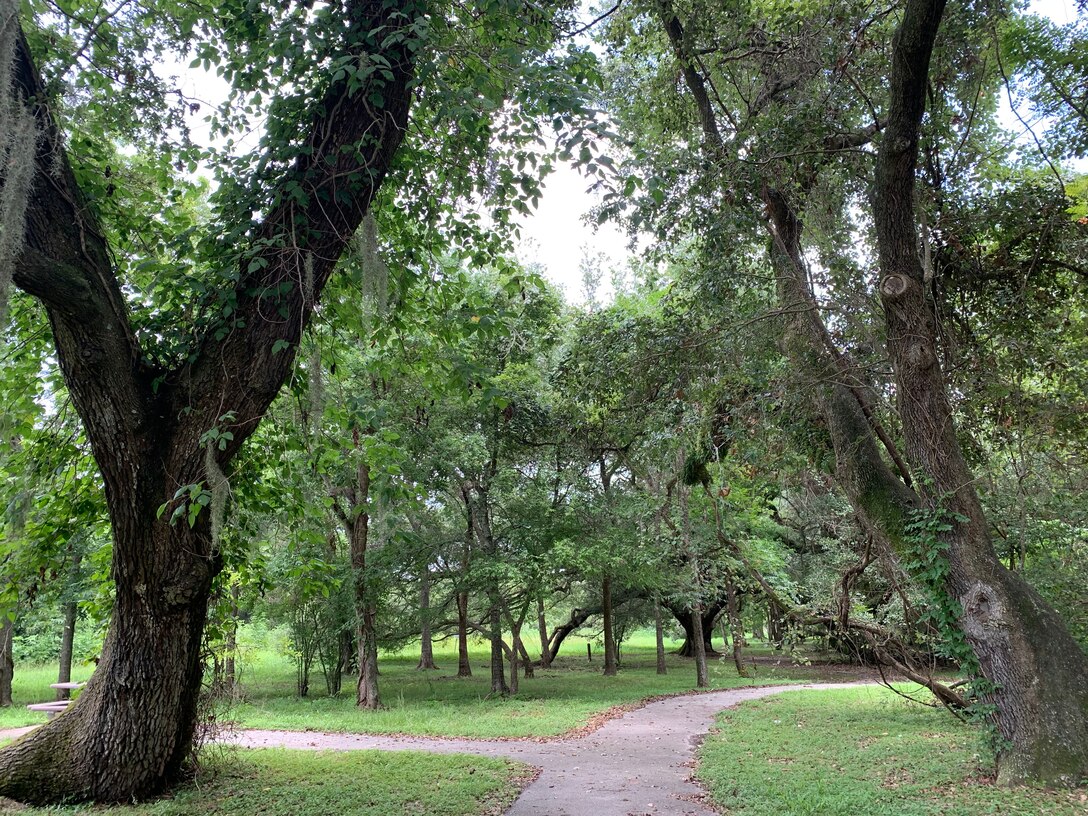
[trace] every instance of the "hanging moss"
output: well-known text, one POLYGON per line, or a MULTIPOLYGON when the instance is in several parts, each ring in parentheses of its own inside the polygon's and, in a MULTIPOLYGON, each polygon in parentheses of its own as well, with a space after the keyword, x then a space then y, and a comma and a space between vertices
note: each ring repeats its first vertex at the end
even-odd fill
POLYGON ((378 231, 377 222, 373 214, 369 212, 363 219, 355 236, 355 250, 361 270, 362 308, 364 318, 366 323, 386 313, 389 297, 389 269, 378 252, 378 231))
POLYGON ((685 485, 690 486, 700 485, 706 488, 710 486, 712 480, 708 467, 708 461, 704 454, 691 454, 685 460, 683 469, 682 478, 685 485))
POLYGON ((210 514, 212 545, 213 551, 218 551, 222 525, 224 520, 229 489, 229 483, 227 478, 220 467, 216 458, 216 449, 214 440, 209 440, 206 447, 205 460, 205 470, 211 495, 210 514))

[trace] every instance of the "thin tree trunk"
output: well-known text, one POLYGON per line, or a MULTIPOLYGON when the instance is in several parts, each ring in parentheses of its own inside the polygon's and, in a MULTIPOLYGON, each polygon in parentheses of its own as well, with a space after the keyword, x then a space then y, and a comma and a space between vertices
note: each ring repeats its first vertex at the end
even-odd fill
POLYGON ((14 674, 13 651, 13 620, 5 616, 0 624, 0 707, 9 707, 13 704, 12 695, 12 685, 14 674))
POLYGON ((472 677, 472 672, 469 658, 468 639, 468 592, 458 592, 457 597, 458 623, 457 628, 458 650, 458 677, 472 677))
POLYGON ((520 639, 520 634, 521 624, 512 621, 511 632, 510 669, 509 694, 516 695, 519 690, 519 668, 521 657, 522 645, 520 639))
POLYGON ((604 676, 615 676, 617 672, 616 647, 613 634, 611 576, 606 575, 602 582, 603 639, 604 643, 604 667, 603 672, 604 676))
MULTIPOLYGON (((70 683, 73 658, 74 641, 78 612, 78 605, 75 600, 71 598, 64 603, 61 645, 59 658, 58 683, 70 683)), ((74 593, 78 587, 82 554, 73 546, 69 572, 68 593, 74 593)), ((71 699, 71 690, 66 689, 57 689, 57 701, 71 699)))
POLYGON ((420 617, 421 639, 421 650, 419 662, 417 666, 417 670, 433 670, 438 668, 434 662, 430 615, 430 574, 429 567, 425 567, 422 573, 420 581, 420 617))
MULTIPOLYGON (((380 708, 377 662, 376 607, 371 597, 366 566, 366 558, 369 539, 369 510, 370 467, 361 454, 357 468, 356 483, 352 496, 353 503, 345 517, 348 528, 356 615, 359 676, 356 692, 356 707, 372 710, 380 708)), ((358 430, 353 433, 356 451, 361 449, 358 430)))
POLYGON ((360 672, 357 686, 356 705, 360 708, 375 710, 381 707, 378 682, 377 644, 376 629, 376 608, 370 603, 363 612, 359 626, 358 643, 360 672))
POLYGON ((731 575, 727 577, 725 590, 727 602, 726 606, 728 619, 732 636, 732 654, 738 676, 748 678, 749 674, 748 670, 743 661, 743 652, 744 642, 743 627, 738 608, 736 588, 731 575))
POLYGON ((490 661, 491 693, 505 696, 510 693, 510 688, 506 682, 504 669, 505 659, 503 648, 501 618, 499 602, 497 598, 492 598, 489 615, 490 621, 490 661))
POLYGON ((230 617, 226 628, 224 648, 223 679, 224 690, 233 695, 236 689, 237 675, 236 657, 237 647, 237 633, 239 609, 239 587, 237 583, 232 583, 230 589, 230 617))
POLYGON ((536 600, 537 610, 537 622, 541 651, 541 659, 540 664, 542 669, 549 669, 552 658, 543 597, 538 596, 536 600))
POLYGON ((665 675, 667 671, 664 641, 664 632, 661 606, 659 600, 655 598, 654 604, 655 622, 656 664, 656 673, 659 675, 665 675))
POLYGON ((528 653, 523 640, 519 634, 517 641, 516 646, 521 658, 520 660, 524 676, 527 680, 534 677, 534 668, 532 659, 528 653))
POLYGON ((701 608, 697 605, 693 610, 692 618, 693 628, 694 655, 696 670, 696 686, 702 688, 709 686, 707 659, 703 636, 703 621, 701 608))

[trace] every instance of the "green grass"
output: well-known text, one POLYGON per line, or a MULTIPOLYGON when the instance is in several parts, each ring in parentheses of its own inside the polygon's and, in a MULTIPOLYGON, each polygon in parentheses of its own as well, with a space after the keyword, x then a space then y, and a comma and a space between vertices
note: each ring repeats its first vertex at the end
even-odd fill
POLYGON ((789 693, 749 703, 721 714, 717 730, 703 744, 697 776, 709 789, 713 799, 728 815, 757 816, 977 816, 988 814, 1011 816, 1082 816, 1088 812, 1082 791, 1047 791, 1030 788, 996 788, 980 768, 977 731, 959 723, 946 712, 910 704, 885 689, 871 687, 845 690, 789 693))
MULTIPOLYGON (((252 655, 241 678, 242 702, 231 707, 226 716, 246 728, 261 728, 474 737, 540 737, 557 735, 584 725, 595 715, 614 706, 630 704, 650 696, 691 691, 695 686, 694 662, 669 655, 668 675, 657 675, 651 634, 624 644, 620 675, 605 679, 599 654, 587 661, 584 641, 570 642, 556 666, 529 679, 522 679, 518 696, 505 699, 490 696, 487 656, 481 647, 473 655, 473 678, 456 678, 457 654, 443 650, 435 654, 440 671, 417 672, 417 654, 385 655, 380 662, 380 690, 385 708, 377 712, 357 710, 354 705, 354 678, 345 678, 345 690, 336 698, 327 697, 319 670, 311 676, 312 697, 296 698, 293 664, 265 649, 252 655)), ((718 688, 785 682, 799 676, 796 671, 761 671, 751 679, 738 678, 731 662, 711 661, 711 684, 718 688)))
MULTIPOLYGON (((13 704, 10 708, 0 708, 0 728, 8 728, 45 723, 46 719, 44 714, 37 712, 31 712, 26 709, 26 704, 47 702, 55 699, 56 691, 49 684, 57 681, 57 668, 56 664, 38 665, 16 664, 12 686, 13 704)), ((80 665, 72 668, 73 681, 81 682, 87 680, 93 670, 93 665, 80 665)))
POLYGON ((456 755, 363 751, 346 753, 263 750, 255 751, 232 751, 211 761, 197 781, 178 790, 173 797, 136 806, 112 807, 72 807, 41 809, 0 808, 0 813, 43 814, 91 813, 112 816, 199 816, 204 813, 219 816, 325 816, 329 814, 350 814, 354 816, 419 816, 495 816, 504 812, 518 794, 525 775, 525 766, 502 760, 456 755))
MULTIPOLYGON (((668 641, 668 675, 657 676, 652 632, 640 632, 623 644, 621 670, 617 677, 603 678, 599 644, 593 644, 593 662, 586 659, 586 640, 570 637, 558 662, 548 671, 537 670, 535 679, 522 679, 519 695, 506 699, 490 696, 487 644, 473 641, 471 678, 456 678, 456 645, 450 640, 435 649, 440 671, 417 672, 417 647, 380 656, 380 687, 384 708, 376 712, 357 710, 353 703, 355 677, 345 677, 342 694, 328 698, 319 666, 312 670, 308 698, 296 697, 294 661, 283 655, 281 631, 244 627, 240 636, 240 698, 220 715, 244 728, 475 737, 547 737, 577 729, 611 707, 635 703, 647 697, 691 691, 695 686, 694 662, 671 654, 680 641, 668 641)), ((13 686, 14 706, 0 710, 0 729, 45 723, 45 714, 27 711, 25 704, 54 699, 55 666, 17 666, 13 686)), ((790 666, 787 658, 780 667, 759 667, 751 679, 739 678, 730 660, 710 660, 710 683, 717 688, 820 679, 819 670, 790 666)), ((72 669, 75 680, 86 680, 93 667, 81 666, 72 669)), ((746 651, 750 655, 771 653, 758 647, 746 651)))

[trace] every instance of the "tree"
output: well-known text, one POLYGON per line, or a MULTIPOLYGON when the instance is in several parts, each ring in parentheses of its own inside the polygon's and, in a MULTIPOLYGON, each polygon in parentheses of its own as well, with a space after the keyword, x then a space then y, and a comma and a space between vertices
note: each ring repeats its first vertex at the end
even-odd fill
MULTIPOLYGON (((675 60, 687 90, 686 101, 665 100, 669 115, 655 119, 675 139, 661 147, 642 143, 662 172, 647 187, 646 206, 668 211, 658 224, 682 224, 681 213, 710 247, 723 248, 730 233, 754 236, 761 220, 767 231, 784 330, 783 345, 823 427, 816 437, 835 451, 835 475, 867 531, 892 546, 971 646, 962 653, 969 671, 976 655, 980 700, 995 705, 995 722, 1005 742, 998 762, 1001 781, 1029 779, 1058 782, 1083 776, 1088 752, 1084 653, 1074 644, 1058 618, 1022 580, 1007 574, 998 562, 958 439, 941 364, 940 338, 929 292, 929 253, 935 236, 918 216, 915 189, 920 136, 961 156, 977 156, 988 128, 974 123, 993 112, 978 101, 992 82, 967 10, 958 9, 939 51, 942 71, 930 74, 931 57, 944 11, 942 2, 906 4, 901 19, 853 6, 829 16, 814 8, 774 9, 763 20, 701 6, 696 10, 659 3, 646 10, 675 60), (855 317, 873 297, 857 241, 879 257, 881 312, 867 330, 855 317), (885 338, 896 376, 883 392, 870 379, 885 338), (875 40, 891 41, 891 91, 881 88, 888 67, 880 50, 859 45, 875 40), (899 411, 893 413, 880 397, 895 393, 899 411), (873 213, 871 222, 855 218, 850 208, 873 213), (927 100, 934 100, 928 124, 922 126, 927 100), (665 172, 676 185, 665 196, 665 172), (901 428, 905 451, 896 444, 896 428, 901 428), (726 50, 739 41, 749 49, 726 50)), ((725 253, 740 270, 751 267, 751 248, 725 253)), ((618 81, 656 80, 652 66, 618 81)), ((631 17, 614 29, 629 37, 631 17)), ((739 291, 746 285, 735 278, 725 284, 739 291)))
MULTIPOLYGON (((4 237, 10 252, 3 260, 17 287, 40 301, 48 316, 59 362, 103 479, 113 533, 116 600, 107 641, 95 675, 73 709, 0 755, 0 793, 25 801, 128 800, 156 794, 180 777, 191 745, 201 670, 199 649, 211 583, 222 566, 217 540, 232 462, 290 373, 300 340, 328 279, 391 169, 408 174, 394 159, 408 129, 409 108, 421 82, 448 82, 458 58, 435 58, 436 39, 477 33, 426 2, 361 1, 311 12, 310 7, 276 8, 221 17, 213 10, 157 5, 154 16, 101 8, 71 24, 85 28, 88 48, 135 47, 117 57, 128 67, 116 78, 90 72, 91 109, 111 126, 78 142, 112 157, 110 139, 135 122, 154 121, 167 138, 161 104, 142 118, 102 100, 129 101, 132 87, 142 88, 143 101, 167 98, 147 67, 162 39, 184 51, 196 43, 197 58, 209 66, 216 62, 234 83, 233 95, 213 119, 225 133, 255 110, 267 116, 263 149, 252 155, 221 155, 217 218, 173 236, 174 257, 140 248, 142 227, 105 218, 114 186, 109 163, 70 162, 58 82, 44 84, 11 4, 3 8, 13 83, 2 104, 26 115, 5 118, 30 131, 34 156, 5 165, 5 196, 31 177, 23 218, 5 216, 4 237), (166 259, 193 273, 179 281, 166 259), (148 281, 147 267, 164 277, 148 281)), ((474 49, 458 74, 476 87, 463 103, 437 110, 418 155, 443 148, 442 127, 456 112, 463 120, 442 171, 454 196, 480 189, 460 159, 483 155, 494 133, 487 125, 514 86, 487 73, 502 68, 570 89, 587 63, 578 53, 551 74, 544 54, 552 42, 554 20, 546 15, 524 20, 496 7, 487 29, 488 46, 509 60, 491 63, 474 49)), ((488 197, 500 218, 514 190, 533 192, 536 175, 510 169, 530 134, 522 130, 496 157, 502 167, 488 197)), ((543 107, 559 112, 560 96, 525 91, 503 124, 517 129, 543 107)), ((60 71, 90 58, 68 38, 52 38, 35 27, 29 39, 44 51, 58 43, 74 52, 60 71)), ((160 187, 178 189, 168 160, 196 162, 203 154, 187 146, 156 164, 160 187)), ((434 196, 419 207, 429 228, 444 216, 434 196)), ((423 104, 443 106, 450 96, 437 89, 423 104)), ((453 240, 467 241, 480 231, 462 227, 453 240)), ((435 168, 415 167, 422 178, 435 168)))

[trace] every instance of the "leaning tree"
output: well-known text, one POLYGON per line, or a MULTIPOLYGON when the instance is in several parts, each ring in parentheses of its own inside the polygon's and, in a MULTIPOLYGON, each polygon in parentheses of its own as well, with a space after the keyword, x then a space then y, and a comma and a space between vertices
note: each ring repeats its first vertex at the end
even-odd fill
MULTIPOLYGON (((666 233, 678 225, 696 225, 708 249, 711 284, 741 293, 753 284, 736 270, 763 272, 736 236, 765 240, 783 327, 782 344, 835 459, 835 476, 869 531, 894 547, 933 596, 935 613, 978 680, 976 692, 992 711, 999 738, 999 776, 1005 782, 1036 779, 1057 783, 1083 778, 1088 767, 1088 660, 1058 616, 1019 575, 999 563, 956 427, 932 290, 935 271, 928 254, 944 235, 927 227, 924 211, 931 199, 951 191, 919 188, 920 166, 943 148, 957 157, 981 157, 993 110, 984 104, 993 87, 991 43, 978 42, 977 7, 945 7, 943 0, 912 0, 903 4, 841 3, 788 8, 771 2, 742 7, 664 2, 633 4, 610 28, 627 59, 614 72, 621 127, 652 132, 635 149, 657 172, 641 210, 666 233), (854 333, 854 318, 875 302, 881 307, 868 336, 854 333), (880 389, 871 379, 890 362, 894 374, 880 389), (882 405, 886 394, 895 394, 897 412, 882 405), (650 47, 657 60, 640 59, 650 47)), ((980 159, 957 170, 972 185, 980 172, 980 159)), ((628 181, 625 194, 638 188, 638 178, 628 181)))
MULTIPOLYGON (((156 3, 77 7, 68 17, 20 21, 18 4, 5 0, 2 10, 0 109, 3 213, 0 276, 43 306, 72 403, 81 418, 103 481, 113 533, 114 609, 99 665, 81 697, 71 710, 0 753, 0 794, 24 801, 129 800, 156 794, 179 778, 193 743, 201 671, 200 648, 210 587, 223 562, 216 542, 231 463, 292 371, 296 350, 330 276, 391 171, 403 189, 382 192, 383 205, 412 213, 422 236, 453 211, 442 204, 457 194, 494 202, 539 192, 535 156, 525 168, 535 115, 561 115, 593 60, 572 48, 559 60, 548 56, 564 11, 497 3, 478 11, 417 0, 365 0, 270 7, 156 3), (177 270, 171 270, 154 243, 180 210, 207 207, 174 198, 144 201, 139 225, 110 222, 110 201, 133 192, 113 170, 132 154, 115 146, 127 137, 138 154, 144 117, 168 135, 186 124, 138 106, 174 94, 194 112, 198 104, 155 79, 154 59, 163 53, 188 54, 225 77, 233 86, 212 124, 223 138, 257 118, 265 136, 256 150, 221 149, 214 215, 194 218, 172 243, 177 270), (157 257, 155 286, 140 277, 157 257), (134 263, 130 247, 142 247, 144 263, 134 263), (427 115, 409 119, 413 104, 427 115), (409 184, 420 195, 406 202, 409 184)), ((179 165, 218 154, 187 148, 175 155, 179 165)), ((453 230, 461 243, 471 239, 472 221, 453 230)))

